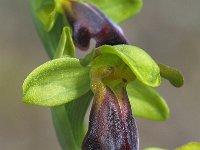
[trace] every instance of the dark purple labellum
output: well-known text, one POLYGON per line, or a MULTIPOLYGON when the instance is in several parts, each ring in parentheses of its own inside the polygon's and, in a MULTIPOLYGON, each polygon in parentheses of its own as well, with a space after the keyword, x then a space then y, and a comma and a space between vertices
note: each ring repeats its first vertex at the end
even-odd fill
POLYGON ((120 27, 111 21, 101 12, 93 5, 92 4, 76 2, 77 1, 70 1, 71 7, 72 8, 68 9, 63 6, 64 8, 65 14, 69 23, 73 30, 73 36, 75 45, 79 48, 83 50, 87 50, 89 47, 90 41, 93 37, 96 41, 96 47, 106 44, 108 45, 127 44, 127 41, 120 27))
POLYGON ((134 119, 132 113, 129 101, 127 95, 126 90, 122 88, 122 99, 118 100, 114 93, 109 89, 111 88, 106 87, 105 92, 100 94, 99 93, 95 95, 93 104, 90 115, 89 124, 89 128, 87 133, 83 142, 82 149, 85 150, 138 150, 138 136, 137 127, 134 119))

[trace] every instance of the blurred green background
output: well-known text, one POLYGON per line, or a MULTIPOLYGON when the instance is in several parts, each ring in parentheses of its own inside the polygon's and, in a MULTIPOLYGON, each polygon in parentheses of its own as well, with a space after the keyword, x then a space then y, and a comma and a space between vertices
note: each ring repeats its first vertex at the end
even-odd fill
MULTIPOLYGON (((185 83, 184 87, 177 89, 173 87, 165 80, 162 85, 158 90, 168 102, 171 109, 171 118, 166 122, 154 122, 141 119, 137 119, 140 135, 140 143, 141 147, 150 146, 158 146, 170 149, 181 145, 189 141, 200 141, 200 62, 200 0, 144 0, 144 7, 141 13, 134 18, 123 24, 122 26, 131 44, 133 44, 143 48, 158 62, 167 64, 176 67, 181 70, 185 77, 185 83)), ((0 0, 0 150, 60 150, 59 146, 57 142, 51 120, 50 112, 48 108, 30 106, 22 103, 22 83, 25 78, 34 68, 48 60, 48 57, 37 35, 32 22, 28 7, 28 1, 24 0, 14 1, 0 0)))

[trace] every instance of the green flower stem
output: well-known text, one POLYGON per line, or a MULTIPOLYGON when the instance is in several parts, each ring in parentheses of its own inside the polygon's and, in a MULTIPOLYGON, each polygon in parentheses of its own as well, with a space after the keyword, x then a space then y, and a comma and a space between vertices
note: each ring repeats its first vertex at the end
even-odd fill
MULTIPOLYGON (((54 125, 58 140, 62 149, 65 150, 79 150, 81 149, 81 145, 85 134, 85 130, 83 122, 84 122, 84 117, 91 100, 94 94, 90 91, 83 95, 83 96, 64 105, 56 107, 52 107, 51 110, 53 123, 54 125), (78 114, 77 112, 78 109, 78 114)), ((65 56, 74 57, 75 55, 75 50, 72 39, 71 40, 70 29, 66 27, 63 30, 57 49, 54 56, 55 59, 58 58, 65 56)))
MULTIPOLYGON (((67 150, 71 149, 76 150, 80 150, 81 146, 81 143, 83 139, 84 135, 85 132, 83 123, 85 114, 92 98, 93 96, 92 92, 90 91, 83 96, 64 105, 51 108, 52 118, 55 129, 57 136, 59 142, 62 149, 63 150, 67 150), (79 113, 77 113, 77 108, 79 111, 79 113)), ((58 56, 62 57, 62 55, 58 55, 58 56)), ((71 53, 67 53, 68 55, 71 53)), ((71 55, 72 57, 74 56, 72 55, 71 55)))
POLYGON ((85 130, 83 122, 84 122, 84 117, 91 100, 93 96, 93 93, 90 91, 81 97, 71 102, 61 106, 53 107, 51 108, 52 118, 56 132, 58 140, 62 149, 63 150, 79 150, 81 149, 81 145, 85 134, 85 130))

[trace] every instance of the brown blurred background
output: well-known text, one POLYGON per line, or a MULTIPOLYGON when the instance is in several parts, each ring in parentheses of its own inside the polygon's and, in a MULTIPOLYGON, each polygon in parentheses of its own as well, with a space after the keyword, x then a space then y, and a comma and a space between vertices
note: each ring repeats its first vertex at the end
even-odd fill
MULTIPOLYGON (((185 77, 185 86, 179 89, 172 87, 168 82, 164 81, 161 87, 158 89, 163 96, 167 101, 171 109, 171 118, 166 122, 158 122, 148 121, 141 119, 137 119, 140 133, 140 143, 141 147, 150 146, 158 146, 170 149, 183 144, 189 141, 200 141, 200 64, 200 0, 144 0, 144 7, 141 13, 134 18, 122 25, 124 31, 131 43, 145 49, 153 58, 159 62, 174 66, 181 70, 185 77)), ((60 150, 59 146, 57 142, 51 120, 50 112, 48 108, 30 106, 22 103, 22 83, 25 78, 34 68, 48 60, 48 58, 34 28, 30 15, 28 7, 28 2, 25 0, 16 1, 0 0, 0 150, 60 150)))

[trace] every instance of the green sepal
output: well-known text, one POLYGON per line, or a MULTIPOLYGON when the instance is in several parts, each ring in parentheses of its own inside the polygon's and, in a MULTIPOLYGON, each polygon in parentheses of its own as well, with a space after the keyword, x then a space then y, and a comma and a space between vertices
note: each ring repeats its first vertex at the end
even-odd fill
POLYGON ((189 143, 180 147, 175 149, 176 150, 200 150, 200 143, 198 142, 193 142, 189 143))
POLYGON ((169 81, 172 85, 176 87, 179 87, 183 86, 184 82, 184 79, 182 75, 177 69, 167 66, 163 64, 158 64, 160 68, 160 72, 161 76, 169 81))
POLYGON ((60 58, 64 56, 68 56, 73 57, 75 56, 75 49, 72 38, 71 34, 70 29, 69 27, 64 27, 62 32, 58 46, 55 53, 54 58, 60 58))
MULTIPOLYGON (((175 149, 176 150, 200 150, 200 143, 196 142, 193 142, 189 143, 180 147, 175 149)), ((147 148, 142 149, 144 150, 166 150, 166 149, 154 147, 149 147, 147 148)))
POLYGON ((84 95, 79 98, 72 101, 64 105, 60 106, 53 107, 51 108, 52 116, 53 121, 58 139, 61 146, 63 150, 81 150, 81 145, 85 134, 84 119, 87 109, 90 103, 93 96, 93 93, 90 91, 84 95))
POLYGON ((103 12, 110 18, 116 22, 116 23, 120 23, 124 21, 138 13, 142 8, 143 5, 142 0, 81 0, 79 1, 89 2, 94 4, 103 12))
POLYGON ((147 148, 142 149, 144 150, 166 150, 166 149, 155 147, 149 147, 147 148))
POLYGON ((37 68, 32 72, 29 75, 25 80, 23 86, 23 94, 24 102, 29 104, 45 106, 55 106, 67 103, 77 98, 86 93, 90 89, 89 68, 87 67, 82 67, 80 64, 78 59, 66 57, 64 58, 55 59, 46 63, 42 65, 37 68))
POLYGON ((32 15, 35 26, 38 33, 47 52, 51 59, 52 59, 54 55, 60 39, 60 36, 62 32, 63 27, 66 25, 65 17, 60 14, 57 15, 57 18, 55 23, 51 30, 48 32, 46 32, 43 26, 43 25, 40 20, 37 13, 38 8, 37 7, 37 1, 33 0, 30 0, 30 8, 32 15))
POLYGON ((132 106, 133 113, 134 113, 136 117, 138 117, 146 119, 158 121, 162 121, 168 119, 169 117, 169 109, 167 104, 163 98, 161 97, 159 93, 152 88, 147 86, 136 80, 132 82, 130 82, 127 86, 127 91, 131 106, 132 106))
POLYGON ((143 50, 135 46, 127 45, 120 45, 112 46, 104 45, 95 49, 96 53, 93 56, 105 53, 109 53, 117 55, 118 57, 122 59, 125 64, 131 69, 137 78, 139 80, 143 83, 149 86, 155 87, 159 86, 161 82, 160 75, 160 70, 158 66, 150 56, 143 50))

